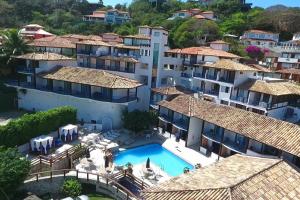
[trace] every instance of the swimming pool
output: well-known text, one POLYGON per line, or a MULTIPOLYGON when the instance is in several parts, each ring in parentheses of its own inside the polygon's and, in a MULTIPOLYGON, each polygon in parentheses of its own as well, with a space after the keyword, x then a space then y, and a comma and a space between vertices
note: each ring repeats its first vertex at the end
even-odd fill
POLYGON ((138 164, 145 163, 148 157, 150 158, 150 163, 154 163, 157 166, 161 167, 168 175, 173 176, 177 176, 183 173, 183 169, 187 166, 190 170, 191 169, 195 168, 190 164, 188 163, 158 144, 151 144, 143 146, 142 146, 122 151, 116 154, 114 160, 115 164, 120 165, 124 165, 129 162, 133 164, 133 165, 138 164))

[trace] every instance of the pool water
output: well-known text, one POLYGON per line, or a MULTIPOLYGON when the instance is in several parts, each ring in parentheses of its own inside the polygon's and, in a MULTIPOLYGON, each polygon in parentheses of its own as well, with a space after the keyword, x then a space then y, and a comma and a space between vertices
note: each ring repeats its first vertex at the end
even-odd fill
POLYGON ((116 154, 114 160, 115 164, 120 165, 124 165, 129 162, 133 164, 133 165, 137 164, 146 163, 147 158, 149 157, 150 159, 150 167, 152 162, 153 163, 165 171, 168 175, 173 176, 177 176, 183 173, 184 168, 187 167, 190 169, 193 169, 193 166, 180 158, 163 147, 161 145, 157 144, 150 144, 148 145, 142 146, 122 151, 116 154))

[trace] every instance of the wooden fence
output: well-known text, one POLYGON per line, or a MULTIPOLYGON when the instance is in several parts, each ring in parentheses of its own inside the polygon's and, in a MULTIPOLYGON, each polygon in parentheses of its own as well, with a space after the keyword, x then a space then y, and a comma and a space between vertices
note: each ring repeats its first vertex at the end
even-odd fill
POLYGON ((63 169, 61 170, 56 170, 46 171, 30 174, 28 178, 29 178, 28 181, 37 181, 37 182, 41 180, 41 176, 43 180, 44 179, 48 178, 52 181, 54 177, 61 176, 63 176, 65 180, 66 178, 71 176, 82 179, 84 178, 87 182, 92 181, 92 180, 96 182, 96 184, 103 183, 107 186, 105 187, 111 186, 115 186, 116 188, 116 192, 122 191, 126 195, 126 199, 140 199, 140 198, 125 187, 118 183, 117 181, 106 174, 98 174, 86 172, 82 172, 74 169, 63 169), (72 175, 71 172, 75 172, 75 175, 72 175), (84 174, 84 176, 79 176, 79 174, 84 174))

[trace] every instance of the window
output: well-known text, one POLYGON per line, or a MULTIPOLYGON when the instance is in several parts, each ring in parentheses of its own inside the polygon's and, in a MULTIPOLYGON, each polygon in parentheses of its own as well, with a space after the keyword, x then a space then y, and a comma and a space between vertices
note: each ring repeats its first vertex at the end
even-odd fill
POLYGON ((148 50, 145 50, 145 56, 148 56, 148 50))
POLYGON ((160 36, 160 32, 154 32, 154 36, 157 37, 159 37, 160 36))
POLYGON ((169 65, 169 67, 172 71, 174 69, 174 65, 169 65))
POLYGON ((225 93, 229 93, 229 87, 225 87, 225 93))

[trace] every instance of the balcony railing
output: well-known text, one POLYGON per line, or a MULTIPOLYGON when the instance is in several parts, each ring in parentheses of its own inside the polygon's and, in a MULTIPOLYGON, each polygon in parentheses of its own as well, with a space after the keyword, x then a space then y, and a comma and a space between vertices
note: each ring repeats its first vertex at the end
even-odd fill
POLYGON ((180 119, 178 120, 176 120, 173 122, 175 126, 176 125, 177 127, 181 127, 179 128, 183 129, 187 130, 188 126, 188 120, 180 119))
POLYGON ((96 68, 99 69, 106 70, 115 71, 129 73, 133 73, 135 72, 135 68, 129 68, 125 69, 127 68, 122 68, 119 66, 110 66, 100 65, 96 65, 96 68))
POLYGON ((236 101, 244 103, 247 103, 248 101, 246 97, 245 97, 234 96, 230 97, 230 99, 236 101))
POLYGON ((225 139, 223 143, 225 147, 226 146, 228 148, 237 152, 245 153, 246 152, 247 144, 246 146, 246 141, 244 140, 239 142, 239 143, 231 141, 232 140, 226 139, 225 139))
POLYGON ((34 72, 34 68, 31 67, 21 66, 17 68, 17 72, 19 73, 26 74, 33 74, 34 72))
POLYGON ((188 78, 192 78, 192 75, 187 73, 181 73, 181 77, 188 78))
POLYGON ((205 75, 201 73, 198 73, 194 72, 193 75, 195 77, 201 78, 205 78, 205 75))
POLYGON ((171 122, 173 121, 172 117, 162 113, 160 113, 159 117, 166 121, 171 122))
POLYGON ((204 131, 203 134, 205 136, 208 138, 220 143, 221 143, 222 139, 222 137, 221 133, 217 133, 213 130, 211 131, 204 131))

